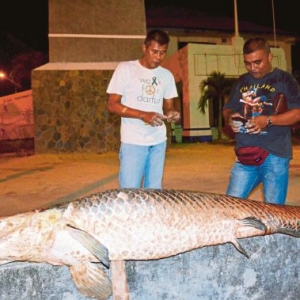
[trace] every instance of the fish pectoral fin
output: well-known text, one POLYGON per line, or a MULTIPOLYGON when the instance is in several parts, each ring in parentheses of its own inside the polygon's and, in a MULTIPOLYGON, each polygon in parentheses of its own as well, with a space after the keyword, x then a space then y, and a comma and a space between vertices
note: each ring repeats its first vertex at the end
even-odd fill
POLYGON ((249 256, 245 250, 239 243, 237 240, 233 240, 235 241, 231 241, 231 242, 239 252, 240 252, 248 258, 249 258, 249 256))
POLYGON ((104 267, 97 263, 86 262, 82 262, 75 265, 70 266, 69 269, 72 276, 74 282, 77 288, 84 296, 88 297, 92 297, 101 300, 107 300, 112 294, 112 285, 111 281, 103 269, 104 267))
POLYGON ((267 231, 267 228, 265 224, 260 220, 256 218, 252 217, 246 217, 248 218, 241 219, 239 220, 243 226, 248 226, 253 227, 259 230, 263 231, 267 231))
POLYGON ((96 257, 98 258, 100 262, 108 268, 110 267, 109 255, 108 254, 108 249, 98 241, 91 235, 85 231, 82 230, 74 227, 68 224, 66 228, 72 237, 78 241, 79 242, 96 257))

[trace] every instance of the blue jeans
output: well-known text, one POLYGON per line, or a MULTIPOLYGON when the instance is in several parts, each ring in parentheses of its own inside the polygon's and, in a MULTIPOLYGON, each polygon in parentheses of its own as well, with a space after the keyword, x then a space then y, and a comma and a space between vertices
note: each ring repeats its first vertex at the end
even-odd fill
POLYGON ((268 203, 285 204, 288 186, 289 172, 289 165, 290 159, 276 156, 269 154, 264 163, 259 166, 250 166, 244 165, 238 162, 235 163, 231 171, 231 175, 229 185, 226 194, 232 196, 243 198, 247 198, 253 189, 254 189, 261 183, 263 184, 264 202, 268 203))
POLYGON ((121 188, 141 188, 139 187, 161 189, 162 187, 162 182, 165 159, 166 145, 166 141, 159 144, 151 146, 142 146, 130 144, 122 143, 121 144, 119 155, 120 162, 119 183, 121 188))

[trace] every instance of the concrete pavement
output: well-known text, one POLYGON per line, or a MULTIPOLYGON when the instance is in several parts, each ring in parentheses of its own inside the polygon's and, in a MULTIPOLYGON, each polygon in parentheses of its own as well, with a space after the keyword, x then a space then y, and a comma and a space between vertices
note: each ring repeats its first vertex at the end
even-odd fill
MULTIPOLYGON (((96 192, 114 188, 118 188, 118 172, 119 164, 117 151, 103 154, 74 153, 70 154, 42 154, 20 157, 1 155, 0 160, 1 171, 0 178, 0 215, 5 216, 50 206, 60 203, 74 200, 83 196, 96 192)), ((228 182, 230 170, 234 161, 233 144, 198 143, 200 144, 174 144, 167 150, 164 180, 164 188, 194 190, 221 193, 225 193, 228 182)), ((289 189, 287 199, 287 205, 300 205, 299 181, 300 173, 300 145, 294 145, 294 158, 291 163, 289 189)), ((262 191, 260 187, 252 193, 250 198, 256 200, 262 200, 262 191)))
MULTIPOLYGON (((164 259, 149 261, 126 261, 126 271, 131 299, 147 300, 162 299, 217 300, 248 299, 298 299, 300 291, 298 283, 298 273, 300 262, 297 258, 300 240, 293 237, 276 234, 276 235, 243 239, 239 241, 249 254, 251 259, 246 258, 229 244, 206 247, 164 259), (277 278, 289 278, 283 281, 277 278)), ((93 154, 77 154, 46 154, 20 157, 0 156, 0 207, 1 215, 10 215, 73 200, 95 192, 118 187, 118 169, 119 165, 117 153, 93 154)), ((222 193, 226 190, 230 169, 234 160, 233 145, 199 144, 176 144, 167 150, 164 187, 170 189, 183 189, 222 193)), ((79 293, 66 266, 54 266, 43 263, 14 262, 0 267, 0 299, 10 300, 21 299, 43 300, 47 299, 70 300, 88 299, 79 293)), ((294 146, 295 157, 291 164, 290 183, 287 204, 300 205, 300 196, 298 192, 298 178, 300 174, 300 146, 294 146)), ((251 199, 262 200, 261 188, 259 188, 251 195, 251 199)))

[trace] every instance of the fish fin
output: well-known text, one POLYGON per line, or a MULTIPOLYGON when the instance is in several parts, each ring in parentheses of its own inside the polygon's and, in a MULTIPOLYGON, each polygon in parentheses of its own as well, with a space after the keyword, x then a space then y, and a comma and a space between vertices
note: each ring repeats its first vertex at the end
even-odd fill
POLYGON ((300 231, 298 231, 295 229, 285 228, 283 227, 278 229, 278 233, 284 234, 296 237, 300 237, 300 231))
POLYGON ((101 300, 105 300, 109 298, 112 294, 112 285, 111 281, 107 275, 98 263, 84 262, 74 265, 68 267, 72 276, 74 282, 77 288, 84 296, 91 297, 101 300))
MULTIPOLYGON (((246 217, 248 218, 240 219, 239 218, 239 222, 240 222, 242 226, 246 226, 253 227, 264 232, 268 231, 267 230, 267 228, 265 224, 260 220, 254 217, 246 217)), ((239 244, 237 240, 235 240, 232 242, 236 249, 248 258, 249 258, 249 256, 243 247, 239 244)))
POLYGON ((248 226, 253 227, 259 230, 263 231, 267 231, 267 228, 265 224, 260 220, 256 218, 252 217, 248 217, 246 218, 238 220, 242 223, 243 226, 248 226))
POLYGON ((129 295, 128 282, 127 280, 126 265, 124 260, 112 260, 111 263, 111 276, 114 299, 119 299, 128 300, 130 299, 129 295))
POLYGON ((235 240, 231 242, 236 248, 237 250, 248 258, 249 258, 249 256, 243 247, 239 244, 237 240, 235 240))
POLYGON ((68 224, 67 229, 71 236, 77 240, 79 242, 88 250, 99 259, 101 263, 102 263, 108 268, 110 267, 110 263, 109 259, 108 250, 105 246, 95 239, 93 236, 86 232, 80 229, 74 227, 68 224))

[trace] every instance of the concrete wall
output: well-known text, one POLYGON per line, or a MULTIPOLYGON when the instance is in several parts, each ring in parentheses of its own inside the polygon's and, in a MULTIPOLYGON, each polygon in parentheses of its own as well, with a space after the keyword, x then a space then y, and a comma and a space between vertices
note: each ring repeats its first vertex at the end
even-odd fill
POLYGON ((51 0, 49 3, 49 58, 50 62, 103 62, 118 61, 134 59, 140 55, 141 47, 146 31, 146 24, 143 0, 74 0, 70 1, 66 0, 51 0))
POLYGON ((106 89, 116 64, 109 63, 109 64, 94 63, 92 68, 86 64, 69 65, 59 64, 49 64, 33 71, 32 76, 33 103, 34 109, 35 141, 35 153, 58 152, 83 152, 100 153, 118 150, 120 142, 120 117, 109 113, 106 107, 106 89))
POLYGON ((146 34, 145 9, 143 0, 73 0, 50 0, 49 5, 49 63, 32 71, 32 84, 35 132, 35 153, 56 152, 92 152, 96 153, 119 149, 119 134, 120 118, 109 114, 106 108, 106 89, 110 78, 118 62, 137 59, 141 56, 141 46, 146 34))
MULTIPOLYGON (((247 300, 251 299, 264 300, 268 299, 277 300, 296 300, 300 298, 300 260, 299 255, 300 239, 278 234, 264 237, 258 237, 240 240, 241 244, 251 257, 248 259, 237 251, 232 244, 228 244, 203 248, 169 258, 151 261, 127 261, 126 266, 130 296, 130 300, 247 300)), ((15 263, 11 266, 6 264, 0 268, 0 299, 11 300, 19 299, 42 300, 48 299, 63 300, 77 300, 86 299, 76 289, 66 267, 60 267, 40 264, 15 263)))

